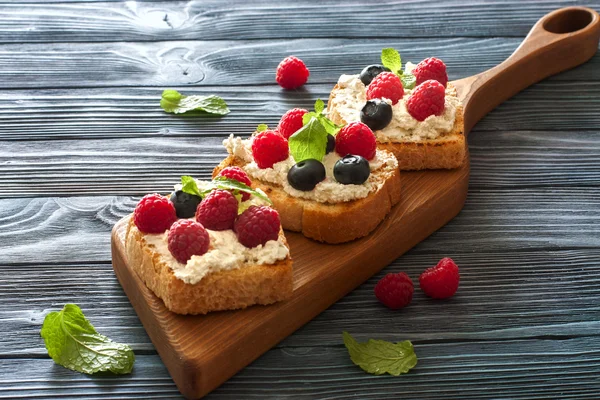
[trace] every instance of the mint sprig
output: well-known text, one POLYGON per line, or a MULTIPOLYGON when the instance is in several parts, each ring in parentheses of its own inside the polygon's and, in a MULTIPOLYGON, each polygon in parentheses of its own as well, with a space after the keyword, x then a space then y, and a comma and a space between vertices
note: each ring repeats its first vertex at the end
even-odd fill
POLYGON ((324 112, 325 108, 325 103, 321 99, 317 99, 314 106, 315 111, 306 113, 303 117, 303 125, 307 125, 312 118, 316 118, 319 122, 323 126, 327 133, 335 136, 343 126, 336 124, 327 117, 324 112))
POLYGON ((347 332, 343 332, 343 340, 346 347, 354 364, 355 364, 370 374, 381 375, 386 373, 395 376, 405 373, 417 365, 417 358, 412 343, 408 341, 393 343, 385 341, 371 339, 365 343, 359 343, 347 332))
POLYGON ((183 95, 175 90, 168 89, 163 91, 160 104, 165 112, 179 114, 194 110, 201 111, 211 114, 220 115, 227 115, 230 111, 226 103, 221 97, 213 95, 207 96, 202 96, 198 95, 188 96, 183 95))
POLYGON ((402 70, 402 65, 400 53, 396 50, 392 48, 383 48, 381 54, 381 61, 384 67, 389 69, 400 78, 404 89, 413 89, 416 84, 416 77, 411 73, 402 70))
POLYGON ((402 74, 402 66, 401 57, 398 51, 392 48, 383 48, 381 54, 381 61, 384 67, 388 68, 394 73, 398 75, 402 74))
POLYGON ((231 190, 248 193, 257 197, 271 204, 272 204, 271 200, 261 191, 257 191, 246 185, 236 180, 221 176, 217 176, 217 177, 213 179, 212 184, 215 187, 206 189, 203 193, 206 194, 215 188, 218 189, 231 190))
POLYGON ((190 176, 182 176, 181 179, 182 191, 186 193, 198 196, 203 198, 210 192, 215 189, 233 190, 235 195, 240 193, 238 192, 244 192, 257 197, 271 204, 272 204, 271 200, 263 193, 265 192, 255 190, 248 186, 236 180, 221 176, 216 177, 206 185, 203 185, 203 190, 200 190, 195 179, 190 176))
POLYGON ((315 159, 321 162, 326 153, 327 138, 328 134, 327 130, 315 116, 312 116, 308 123, 290 137, 288 140, 290 152, 296 163, 309 159, 315 159))
POLYGON ((98 333, 93 326, 86 318, 80 308, 74 304, 66 304, 62 310, 57 312, 51 312, 45 317, 40 334, 44 340, 48 353, 54 362, 66 368, 83 373, 90 374, 107 371, 117 374, 126 374, 131 373, 135 359, 134 353, 128 345, 114 342, 107 337, 98 333))

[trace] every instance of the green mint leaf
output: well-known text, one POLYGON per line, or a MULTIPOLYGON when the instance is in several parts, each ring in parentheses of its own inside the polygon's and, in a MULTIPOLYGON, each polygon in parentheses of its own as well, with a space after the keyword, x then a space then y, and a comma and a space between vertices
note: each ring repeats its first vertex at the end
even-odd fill
POLYGON ((392 48, 386 48, 382 49, 381 58, 382 65, 388 68, 393 72, 397 74, 402 68, 401 58, 399 52, 392 48))
POLYGON ((227 115, 230 111, 225 101, 221 98, 215 95, 205 96, 194 95, 192 96, 185 96, 174 90, 164 90, 161 99, 160 104, 164 111, 177 114, 183 113, 194 110, 202 111, 208 113, 218 115, 227 115))
POLYGON ((404 72, 405 73, 400 76, 400 79, 402 83, 403 88, 406 89, 412 89, 415 87, 416 83, 416 78, 413 74, 404 72))
POLYGON ((310 121, 288 139, 290 152, 296 163, 300 162, 307 159, 315 159, 321 162, 326 153, 327 135, 327 131, 326 130, 316 117, 312 117, 310 121))
POLYGON ((182 176, 181 179, 182 191, 186 193, 203 197, 202 193, 200 191, 194 178, 190 176, 182 176))
POLYGON ((132 349, 127 345, 113 342, 105 336, 98 333, 84 315, 80 308, 73 304, 66 304, 62 310, 57 312, 51 312, 46 315, 40 334, 44 340, 49 355, 56 363, 72 370, 88 374, 104 371, 108 371, 118 374, 126 374, 131 373, 135 359, 132 349))
MULTIPOLYGON (((213 181, 215 188, 227 190, 232 190, 241 192, 245 192, 255 196, 271 204, 272 204, 271 200, 263 193, 265 192, 255 190, 248 186, 236 180, 231 179, 222 176, 219 176, 213 179, 213 181)), ((204 192, 206 193, 213 189, 208 189, 204 192)))
POLYGON ((348 350, 353 363, 369 373, 377 375, 381 375, 386 373, 395 376, 405 373, 417 365, 417 358, 412 343, 408 341, 393 343, 385 341, 371 339, 365 343, 359 343, 347 332, 343 332, 343 341, 348 350))
POLYGON ((309 123, 313 117, 316 118, 320 117, 319 116, 317 113, 313 112, 309 112, 303 115, 303 125, 305 125, 309 123))
POLYGON ((332 135, 335 136, 339 131, 342 127, 341 125, 338 125, 334 123, 326 117, 325 116, 321 116, 319 117, 318 118, 319 122, 321 123, 327 132, 327 133, 332 135))
POLYGON ((324 103, 321 99, 317 99, 315 103, 314 107, 316 114, 322 114, 325 108, 325 104, 324 103))
POLYGON ((256 129, 256 132, 262 132, 268 130, 268 126, 265 124, 259 124, 256 129))

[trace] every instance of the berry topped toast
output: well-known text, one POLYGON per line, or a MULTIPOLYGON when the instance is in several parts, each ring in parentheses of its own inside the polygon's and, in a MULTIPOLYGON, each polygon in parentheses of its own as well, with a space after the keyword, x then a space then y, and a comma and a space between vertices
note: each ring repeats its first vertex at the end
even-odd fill
POLYGON ((167 197, 157 194, 150 194, 143 197, 137 205, 127 228, 125 246, 129 263, 140 278, 157 297, 161 298, 168 309, 179 314, 205 314, 212 311, 239 309, 256 304, 269 304, 289 298, 292 293, 292 264, 287 243, 281 228, 278 212, 269 206, 270 201, 262 192, 250 189, 248 176, 239 169, 230 169, 226 176, 209 182, 197 181, 190 177, 182 177, 182 184, 176 186, 174 193, 167 197))
POLYGON ((283 228, 302 233, 309 238, 328 243, 338 243, 350 241, 367 235, 381 222, 400 198, 400 180, 397 160, 391 152, 376 148, 375 136, 369 127, 360 122, 349 124, 340 129, 323 115, 323 103, 318 101, 314 112, 298 109, 291 110, 282 117, 277 130, 269 130, 262 126, 248 139, 231 136, 223 142, 229 155, 214 171, 213 176, 223 175, 227 167, 236 166, 245 171, 252 179, 252 187, 259 188, 268 194, 280 215, 283 228))
POLYGON ((334 123, 343 124, 360 121, 371 127, 377 137, 378 147, 390 151, 396 156, 401 170, 443 169, 452 169, 461 166, 465 160, 466 146, 463 124, 463 108, 457 96, 456 90, 448 81, 445 64, 441 60, 431 57, 415 65, 408 62, 403 72, 399 54, 394 49, 383 49, 382 54, 383 65, 372 65, 365 67, 359 75, 342 75, 331 92, 328 106, 328 116, 334 123))

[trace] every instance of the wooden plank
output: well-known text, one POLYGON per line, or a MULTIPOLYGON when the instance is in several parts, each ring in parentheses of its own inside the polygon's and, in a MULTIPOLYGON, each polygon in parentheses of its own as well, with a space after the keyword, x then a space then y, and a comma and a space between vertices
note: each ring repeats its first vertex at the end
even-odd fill
MULTIPOLYGON (((379 62, 381 49, 385 47, 395 47, 401 51, 404 60, 417 62, 434 54, 447 63, 450 80, 476 74, 496 65, 512 53, 521 42, 521 38, 416 38, 412 39, 372 39, 359 41, 351 39, 306 39, 262 41, 250 40, 93 43, 0 44, 0 86, 5 89, 30 88, 57 88, 139 86, 167 87, 192 85, 197 88, 214 85, 224 86, 239 85, 245 86, 274 84, 275 68, 284 57, 293 54, 303 59, 311 70, 308 91, 317 83, 334 83, 341 73, 359 73, 366 65, 379 62)), ((562 75, 559 79, 600 80, 599 56, 585 65, 562 75)))
MULTIPOLYGON (((512 253, 462 252, 437 241, 437 245, 461 266, 461 287, 456 297, 447 303, 428 300, 417 288, 411 306, 400 312, 390 311, 378 303, 373 294, 373 287, 386 273, 404 271, 415 280, 424 269, 434 264, 443 255, 411 251, 374 276, 278 345, 279 348, 338 346, 340 331, 347 330, 359 334, 395 341, 399 332, 423 342, 529 339, 540 337, 575 337, 597 334, 599 305, 597 301, 600 276, 600 249, 552 251, 529 251, 512 253), (445 329, 435 329, 442 324, 445 329)), ((77 303, 99 330, 114 340, 130 344, 138 354, 154 354, 154 348, 114 275, 110 264, 46 264, 39 262, 34 264, 1 265, 2 277, 0 285, 0 359, 46 354, 39 332, 45 315, 69 302, 77 303)))
MULTIPOLYGON (((552 398, 569 399, 596 399, 600 386, 596 371, 600 362, 598 348, 600 339, 596 336, 571 339, 557 339, 437 343, 414 343, 420 362, 409 374, 399 377, 368 375, 352 364, 338 334, 338 347, 309 347, 278 349, 269 352, 205 398, 210 399, 268 399, 295 398, 349 399, 415 398, 437 400, 452 398, 483 400, 497 398, 498 394, 511 399, 552 398)), ((181 398, 158 357, 154 355, 137 355, 133 374, 125 376, 85 376, 54 365, 50 359, 8 359, 0 363, 0 398, 12 399, 25 397, 42 398, 131 399, 159 398, 164 399, 181 398)), ((403 340, 406 336, 396 333, 395 340, 403 340)), ((365 340, 368 336, 358 335, 359 340, 365 340)))
POLYGON ((263 39, 298 38, 402 38, 417 37, 496 36, 523 37, 540 17, 557 8, 577 4, 599 9, 600 2, 566 1, 533 1, 517 3, 513 0, 497 0, 483 4, 473 1, 432 2, 423 0, 407 2, 379 1, 375 7, 356 1, 349 2, 323 1, 301 5, 280 3, 264 0, 249 3, 240 0, 223 2, 214 1, 174 1, 106 3, 102 2, 84 2, 64 4, 29 4, 22 2, 0 4, 0 37, 3 43, 44 42, 88 42, 182 40, 263 39), (355 29, 361 25, 368 29, 355 29))
MULTIPOLYGON (((448 249, 459 249, 463 251, 507 251, 558 248, 587 248, 600 246, 600 216, 597 211, 600 203, 596 187, 583 188, 542 188, 503 190, 478 189, 470 192, 465 207, 459 217, 433 235, 432 239, 417 246, 418 251, 437 254, 447 253, 448 249)), ((28 199, 24 198, 0 200, 0 263, 38 263, 40 254, 44 254, 44 262, 105 262, 110 261, 109 232, 116 221, 132 211, 138 198, 119 196, 92 197, 38 198, 28 199)))
MULTIPOLYGON (((332 84, 311 85, 310 91, 286 92, 275 86, 253 87, 242 86, 223 88, 181 89, 184 94, 200 93, 221 95, 227 100, 232 112, 223 118, 192 115, 175 116, 164 112, 159 106, 161 90, 157 88, 34 90, 3 91, 0 95, 0 140, 34 140, 95 138, 160 137, 186 136, 195 137, 238 135, 249 135, 260 122, 275 126, 284 112, 293 107, 311 108, 317 98, 327 99, 332 84)), ((600 124, 600 82, 559 82, 551 79, 537 84, 514 97, 483 118, 470 135, 476 139, 479 131, 597 131, 600 124), (586 98, 581 98, 581 93, 586 93, 586 98)))
MULTIPOLYGON (((99 140, 8 141, 0 143, 0 197, 98 195, 142 195, 154 190, 168 191, 181 175, 189 174, 206 179, 210 177, 213 169, 226 155, 220 137, 209 136, 200 138, 163 136, 150 138, 99 140)), ((529 131, 507 132, 480 131, 469 136, 472 169, 470 183, 472 189, 495 187, 501 188, 563 186, 599 186, 600 180, 600 132, 529 131)))

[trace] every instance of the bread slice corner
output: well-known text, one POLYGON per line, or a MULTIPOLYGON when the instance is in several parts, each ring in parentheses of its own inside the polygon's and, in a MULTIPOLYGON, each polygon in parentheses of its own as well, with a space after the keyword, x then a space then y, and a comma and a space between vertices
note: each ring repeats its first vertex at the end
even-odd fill
MULTIPOLYGON (((442 134, 438 138, 415 141, 387 142, 378 142, 378 148, 387 150, 392 152, 397 158, 400 170, 448 169, 452 169, 460 167, 464 162, 466 154, 466 142, 464 134, 464 111, 462 106, 457 108, 455 122, 452 131, 442 134)), ((353 121, 345 121, 335 109, 329 107, 340 88, 337 83, 331 92, 328 104, 328 116, 334 123, 342 125, 353 121)), ((456 91, 454 87, 448 82, 448 89, 456 91)))
MULTIPOLYGON (((271 265, 248 265, 237 269, 213 272, 207 275, 196 284, 188 284, 176 277, 170 267, 160 259, 159 255, 155 249, 147 244, 142 233, 138 229, 133 229, 133 219, 131 219, 127 228, 125 245, 127 258, 129 265, 152 292, 163 301, 167 309, 178 314, 189 314, 196 315, 216 311, 241 309, 257 304, 266 305, 291 298, 293 286, 292 275, 292 261, 290 256, 271 265)), ((279 238, 285 240, 282 231, 279 238)))

